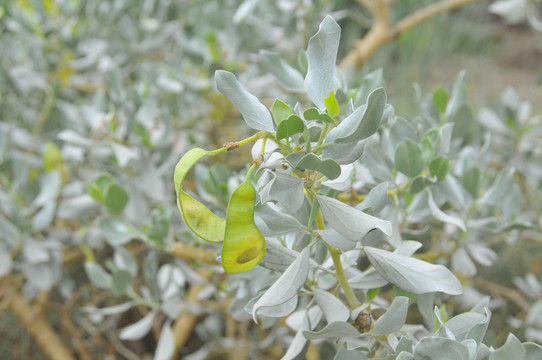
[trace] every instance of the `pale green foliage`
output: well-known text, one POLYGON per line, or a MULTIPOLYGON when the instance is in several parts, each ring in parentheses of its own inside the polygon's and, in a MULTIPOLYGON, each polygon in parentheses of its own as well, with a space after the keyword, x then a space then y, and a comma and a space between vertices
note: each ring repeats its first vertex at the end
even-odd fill
MULTIPOLYGON (((318 340, 321 357, 343 359, 500 358, 539 359, 542 339, 542 290, 539 274, 522 273, 513 280, 525 300, 525 308, 497 321, 523 330, 494 343, 504 346, 497 350, 483 344, 485 333, 495 334, 488 319, 507 305, 490 302, 473 279, 488 266, 499 271, 499 256, 534 232, 540 232, 542 168, 541 119, 530 103, 508 88, 498 103, 488 108, 471 109, 464 81, 469 74, 459 74, 449 94, 442 86, 426 97, 416 92, 417 116, 406 119, 387 102, 383 71, 347 76, 335 67, 340 31, 325 2, 313 1, 311 10, 294 2, 222 1, 146 1, 130 6, 127 1, 56 1, 57 7, 26 6, 14 1, 0 9, 0 276, 19 278, 25 296, 32 301, 40 291, 52 291, 70 305, 73 324, 92 334, 102 333, 121 357, 138 358, 129 348, 132 341, 142 340, 155 328, 162 329, 160 339, 144 352, 164 360, 174 352, 172 324, 185 309, 203 315, 193 332, 205 343, 198 349, 203 356, 227 344, 223 321, 251 321, 250 338, 282 347, 287 360, 303 355, 308 341, 318 340), (183 179, 171 180, 178 159, 193 147, 211 148, 253 128, 269 132, 263 162, 254 179, 257 196, 254 222, 268 242, 264 259, 250 271, 224 278, 221 266, 188 262, 167 254, 179 240, 221 254, 218 244, 202 244, 176 210, 175 192, 183 179), (351 307, 326 245, 339 249, 344 275, 361 306, 351 307), (188 287, 206 282, 207 287, 198 295, 204 306, 184 303, 188 287), (295 64, 296 52, 312 34, 303 34, 296 26, 304 22, 317 32, 295 64), (235 105, 248 127, 230 130, 235 105), (209 282, 196 271, 206 266, 215 274, 209 282), (317 229, 319 211, 327 229, 317 229), (218 309, 229 303, 227 316, 218 309), (69 254, 81 254, 74 263, 69 254)), ((233 151, 235 164, 196 164, 191 171, 192 186, 185 186, 186 195, 222 219, 231 193, 245 177, 238 164, 252 161, 233 151)), ((251 346, 249 358, 259 358, 266 350, 251 346)), ((261 153, 261 142, 256 142, 254 154, 261 153)))

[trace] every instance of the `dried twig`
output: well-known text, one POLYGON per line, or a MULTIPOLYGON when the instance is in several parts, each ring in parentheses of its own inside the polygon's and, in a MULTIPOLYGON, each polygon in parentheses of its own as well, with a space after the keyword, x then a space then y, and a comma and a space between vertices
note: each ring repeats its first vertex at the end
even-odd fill
POLYGON ((50 359, 57 360, 72 360, 74 358, 66 345, 61 341, 56 332, 42 315, 38 312, 23 298, 19 292, 15 290, 0 292, 0 297, 7 296, 10 310, 18 317, 20 323, 24 325, 50 359))
POLYGON ((208 264, 215 265, 219 264, 216 258, 214 251, 201 247, 194 246, 180 242, 176 242, 170 250, 169 253, 177 257, 187 260, 200 261, 208 264))
POLYGON ((370 11, 374 19, 371 27, 368 33, 354 45, 354 47, 341 62, 340 67, 345 68, 351 66, 357 70, 381 47, 386 43, 395 39, 408 30, 442 12, 449 11, 480 0, 445 0, 434 3, 416 11, 403 19, 393 26, 390 21, 390 0, 357 0, 370 11))

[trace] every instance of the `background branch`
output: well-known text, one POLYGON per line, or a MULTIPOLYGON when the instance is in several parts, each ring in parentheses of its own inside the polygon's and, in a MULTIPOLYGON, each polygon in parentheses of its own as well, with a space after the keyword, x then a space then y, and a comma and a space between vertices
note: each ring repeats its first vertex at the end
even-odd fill
POLYGON ((366 0, 358 1, 371 12, 374 17, 373 23, 368 33, 360 40, 355 43, 352 50, 349 52, 340 64, 341 69, 351 66, 356 70, 362 67, 369 58, 381 47, 385 44, 395 39, 408 30, 442 12, 449 11, 480 0, 445 0, 431 4, 424 8, 420 9, 409 15, 400 21, 394 26, 391 25, 389 17, 390 7, 389 1, 385 0, 379 0, 376 2, 370 2, 366 0))

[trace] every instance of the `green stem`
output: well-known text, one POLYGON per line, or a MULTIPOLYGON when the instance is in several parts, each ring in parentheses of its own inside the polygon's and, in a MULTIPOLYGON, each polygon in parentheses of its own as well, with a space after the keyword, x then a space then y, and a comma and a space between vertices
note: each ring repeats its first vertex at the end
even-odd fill
POLYGON ((318 141, 314 149, 315 152, 320 149, 327 134, 329 124, 326 121, 323 126, 321 130, 321 133, 318 141))
MULTIPOLYGON (((351 308, 353 309, 357 308, 360 304, 358 300, 354 294, 350 286, 346 277, 340 256, 340 252, 341 251, 326 243, 325 244, 332 258, 335 268, 335 275, 338 281, 344 292, 348 302, 351 308)), ((326 228, 322 214, 320 208, 316 218, 316 222, 318 229, 323 230, 326 228)), ((312 204, 314 198, 314 193, 311 191, 306 191, 305 193, 309 198, 312 204)))

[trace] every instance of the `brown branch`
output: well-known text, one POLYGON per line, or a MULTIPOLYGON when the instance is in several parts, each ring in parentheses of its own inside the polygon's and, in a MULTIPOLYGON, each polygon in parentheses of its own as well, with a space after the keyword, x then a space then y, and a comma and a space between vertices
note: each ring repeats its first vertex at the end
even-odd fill
POLYGON ((187 244, 180 242, 176 242, 173 246, 169 251, 170 254, 183 259, 187 260, 200 261, 212 265, 218 265, 214 251, 202 247, 198 247, 187 244))
POLYGON ((50 359, 57 360, 74 360, 74 358, 64 343, 60 339, 56 332, 42 315, 36 312, 34 308, 22 297, 18 291, 14 290, 0 294, 0 298, 4 296, 8 297, 9 308, 18 318, 21 324, 25 326, 30 333, 50 359))
POLYGON ((472 278, 474 284, 479 287, 487 290, 494 294, 499 295, 508 299, 515 303, 518 306, 525 312, 528 312, 530 308, 530 305, 516 290, 510 289, 504 286, 494 283, 484 279, 476 278, 472 278))
POLYGON ((368 33, 360 40, 354 44, 354 48, 350 51, 340 64, 341 69, 351 66, 356 70, 362 67, 365 62, 381 47, 385 44, 395 39, 408 30, 442 12, 449 11, 480 0, 444 0, 434 3, 416 11, 401 20, 394 27, 390 25, 389 16, 390 9, 388 0, 379 0, 375 3, 370 3, 366 1, 361 1, 374 16, 374 21, 368 33))

